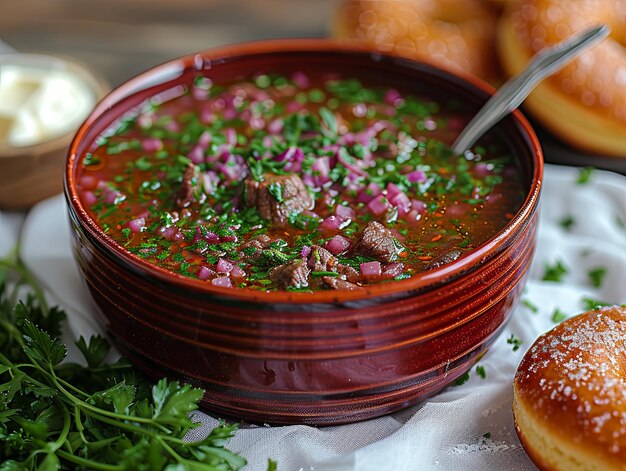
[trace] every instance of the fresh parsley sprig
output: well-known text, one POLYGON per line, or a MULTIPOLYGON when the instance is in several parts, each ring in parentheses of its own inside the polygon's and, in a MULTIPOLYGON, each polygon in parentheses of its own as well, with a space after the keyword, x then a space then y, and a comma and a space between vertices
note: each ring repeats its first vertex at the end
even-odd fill
MULTIPOLYGON (((68 350, 57 338, 61 332, 61 322, 67 317, 61 309, 48 307, 41 288, 18 256, 16 251, 8 258, 0 261, 0 470, 28 470, 89 469, 109 471, 136 470, 183 470, 232 471, 241 469, 247 462, 244 458, 224 448, 226 442, 236 431, 238 425, 221 422, 206 438, 193 442, 185 440, 186 433, 197 425, 189 414, 197 408, 204 391, 179 382, 162 379, 154 384, 138 372, 123 358, 114 363, 105 362, 111 346, 103 337, 95 336, 88 341, 81 337, 76 343, 88 366, 64 362, 68 350)), ((267 469, 275 469, 275 463, 270 461, 267 469)))

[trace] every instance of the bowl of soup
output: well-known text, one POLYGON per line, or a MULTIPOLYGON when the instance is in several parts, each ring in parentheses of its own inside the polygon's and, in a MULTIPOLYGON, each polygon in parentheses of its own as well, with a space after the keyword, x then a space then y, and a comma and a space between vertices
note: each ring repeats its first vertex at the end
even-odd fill
POLYGON ((462 156, 450 152, 449 144, 494 90, 481 82, 421 63, 321 40, 288 40, 235 45, 186 56, 136 76, 104 98, 77 133, 67 158, 65 184, 76 260, 95 303, 97 315, 123 353, 148 375, 173 377, 206 389, 202 407, 215 414, 266 423, 337 424, 367 419, 405 407, 435 394, 468 370, 499 335, 519 299, 533 253, 542 170, 542 151, 533 130, 518 111, 505 118, 462 156))

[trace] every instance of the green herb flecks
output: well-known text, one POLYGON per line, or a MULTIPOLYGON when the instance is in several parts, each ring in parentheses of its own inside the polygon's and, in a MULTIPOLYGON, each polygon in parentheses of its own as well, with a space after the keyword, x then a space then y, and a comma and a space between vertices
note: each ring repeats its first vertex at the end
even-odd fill
POLYGON ((590 180, 595 170, 593 167, 583 167, 579 169, 579 172, 578 177, 576 181, 578 184, 587 184, 590 180))
POLYGON ((567 314, 562 311, 558 308, 555 308, 552 313, 551 318, 552 322, 556 323, 560 323, 568 317, 567 314))
POLYGON ((507 344, 513 345, 512 346, 512 351, 514 352, 518 350, 521 347, 522 343, 520 339, 518 338, 513 334, 511 334, 511 336, 507 338, 507 344))
POLYGON ((605 277, 607 273, 607 269, 603 267, 598 267, 600 268, 595 268, 588 271, 587 274, 591 284, 593 287, 600 288, 602 285, 605 277))
POLYGON ((559 225, 564 229, 570 231, 575 224, 575 220, 573 216, 569 215, 564 217, 559 221, 559 225))
POLYGON ((542 279, 544 281, 561 282, 569 271, 565 265, 561 260, 557 260, 553 265, 547 264, 545 266, 545 270, 542 279))

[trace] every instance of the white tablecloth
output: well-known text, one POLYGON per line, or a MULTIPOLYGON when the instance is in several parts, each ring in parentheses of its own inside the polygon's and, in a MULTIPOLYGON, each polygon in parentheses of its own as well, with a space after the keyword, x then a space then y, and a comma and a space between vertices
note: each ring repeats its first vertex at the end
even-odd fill
MULTIPOLYGON (((321 428, 305 426, 268 427, 244 426, 230 442, 229 447, 249 459, 247 470, 263 470, 269 457, 278 461, 280 471, 315 470, 319 471, 440 470, 531 470, 535 468, 522 449, 514 431, 511 409, 513 376, 519 362, 536 337, 553 326, 552 315, 555 308, 572 315, 583 311, 582 298, 589 297, 613 303, 626 303, 626 181, 624 177, 607 172, 595 171, 587 185, 577 184, 578 170, 570 167, 547 166, 542 197, 537 251, 524 297, 540 309, 535 313, 525 305, 519 305, 506 330, 479 364, 484 367, 486 374, 484 380, 472 369, 469 382, 451 388, 421 404, 391 415, 356 424, 321 428), (569 270, 561 283, 541 281, 546 263, 552 264, 560 259, 569 270), (587 271, 604 266, 608 270, 602 287, 593 288, 587 271), (515 352, 506 340, 512 334, 521 340, 521 347, 515 352), (572 216, 574 222, 568 231, 559 224, 565 216, 572 216)), ((92 318, 92 307, 71 255, 69 230, 64 199, 60 195, 41 203, 31 211, 25 221, 21 238, 23 258, 43 282, 53 302, 65 307, 69 316, 67 342, 79 335, 88 336, 102 331, 92 318)), ((0 214, 0 255, 6 252, 16 240, 21 219, 20 214, 0 214)), ((215 418, 200 414, 204 425, 194 432, 202 433, 215 425, 215 418)))

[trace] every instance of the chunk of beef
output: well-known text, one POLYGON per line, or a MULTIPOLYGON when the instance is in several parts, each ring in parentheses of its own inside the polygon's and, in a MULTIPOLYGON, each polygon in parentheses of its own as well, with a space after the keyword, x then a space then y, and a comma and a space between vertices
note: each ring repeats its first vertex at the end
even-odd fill
POLYGON ((332 271, 337 273, 340 275, 340 279, 346 280, 352 283, 357 282, 360 278, 359 273, 353 268, 347 265, 340 263, 338 259, 327 250, 318 246, 312 246, 308 261, 308 267, 315 271, 332 271))
POLYGON ((426 265, 425 270, 433 270, 445 265, 451 263, 456 260, 462 255, 462 251, 459 250, 455 250, 450 252, 445 253, 435 258, 426 265))
POLYGON ((277 227, 287 227, 289 216, 313 208, 313 201, 300 177, 294 174, 286 175, 264 174, 263 181, 257 181, 250 177, 245 180, 245 198, 248 205, 255 207, 263 218, 269 220, 277 227))
POLYGON ((191 162, 184 171, 180 187, 176 196, 176 205, 181 209, 186 207, 196 201, 195 194, 199 187, 199 175, 198 168, 191 162))
POLYGON ((365 256, 370 257, 382 262, 391 262, 397 259, 398 255, 405 249, 392 234, 390 230, 379 223, 375 221, 370 221, 365 228, 361 237, 354 248, 354 253, 360 254, 365 256))
POLYGON ((265 234, 261 234, 251 238, 242 244, 241 248, 245 259, 253 261, 258 259, 261 255, 263 251, 269 249, 271 243, 276 242, 281 242, 283 239, 274 239, 265 234))
POLYGON ((343 289, 348 290, 352 290, 362 288, 356 284, 350 282, 337 277, 327 276, 323 276, 322 280, 327 287, 337 290, 343 289))
POLYGON ((279 289, 296 288, 308 287, 308 276, 310 271, 304 259, 298 259, 285 264, 280 265, 272 269, 269 274, 270 278, 279 289))

